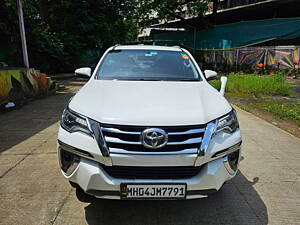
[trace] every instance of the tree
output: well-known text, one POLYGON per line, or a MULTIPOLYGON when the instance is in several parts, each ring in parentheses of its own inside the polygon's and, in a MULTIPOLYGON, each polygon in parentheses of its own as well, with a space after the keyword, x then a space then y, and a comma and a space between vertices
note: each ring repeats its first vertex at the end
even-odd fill
MULTIPOLYGON (((90 55, 86 52, 101 51, 116 43, 122 43, 135 40, 137 36, 139 28, 145 26, 153 13, 156 13, 160 19, 167 19, 171 17, 179 18, 185 20, 178 13, 187 7, 191 15, 203 15, 207 7, 207 1, 185 0, 75 0, 23 0, 23 5, 25 25, 29 55, 31 66, 49 73, 72 71, 83 61, 83 55, 90 55)), ((15 59, 19 61, 21 51, 19 41, 18 19, 15 0, 2 0, 0 7, 1 20, 0 23, 0 41, 9 42, 18 49, 15 59)), ((96 55, 96 60, 100 57, 96 55)))
POLYGON ((162 0, 164 1, 158 0, 145 0, 140 3, 141 4, 139 9, 140 13, 140 17, 139 19, 140 23, 140 27, 144 27, 155 13, 157 20, 168 20, 172 18, 175 18, 183 21, 187 26, 186 28, 188 29, 192 27, 186 19, 181 15, 183 11, 188 11, 189 16, 203 17, 205 13, 208 9, 208 4, 212 1, 208 0, 162 0))

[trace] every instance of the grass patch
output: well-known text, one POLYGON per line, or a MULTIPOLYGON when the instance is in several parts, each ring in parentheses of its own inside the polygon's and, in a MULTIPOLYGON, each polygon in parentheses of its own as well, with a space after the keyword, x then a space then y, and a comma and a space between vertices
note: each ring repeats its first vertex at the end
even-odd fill
POLYGON ((241 104, 236 103, 235 105, 239 107, 241 109, 247 112, 251 112, 250 108, 248 108, 248 107, 241 104))
MULTIPOLYGON (((282 73, 275 74, 271 75, 266 75, 260 76, 256 74, 246 74, 232 73, 227 76, 228 79, 226 87, 225 96, 231 98, 237 97, 244 99, 250 105, 236 103, 237 106, 246 111, 255 113, 256 109, 268 112, 278 119, 291 121, 300 127, 300 102, 281 102, 261 100, 253 99, 253 97, 259 98, 266 97, 279 96, 294 97, 295 94, 291 86, 285 79, 282 73)), ((221 85, 221 81, 218 80, 210 82, 212 86, 219 90, 221 85)))
MULTIPOLYGON (((284 77, 281 73, 274 75, 268 75, 260 76, 256 74, 246 74, 232 73, 227 76, 228 79, 226 87, 226 91, 229 95, 237 97, 255 96, 256 97, 279 96, 293 96, 292 90, 289 84, 285 81, 284 77)), ((221 85, 220 80, 216 81, 212 81, 211 84, 214 87, 219 90, 221 85)))
POLYGON ((298 126, 300 126, 300 102, 292 104, 290 103, 269 102, 253 102, 252 104, 256 107, 267 111, 273 114, 276 118, 284 120, 290 120, 294 121, 297 125, 298 126))

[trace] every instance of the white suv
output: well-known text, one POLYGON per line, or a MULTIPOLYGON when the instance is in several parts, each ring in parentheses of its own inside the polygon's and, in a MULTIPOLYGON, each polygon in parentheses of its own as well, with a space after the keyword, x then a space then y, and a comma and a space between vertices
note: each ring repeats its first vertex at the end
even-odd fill
POLYGON ((191 54, 186 50, 179 47, 147 46, 143 45, 127 46, 118 45, 107 49, 92 75, 90 67, 77 69, 74 73, 90 76, 89 80, 71 100, 63 113, 61 124, 58 135, 58 153, 61 170, 64 177, 68 179, 72 185, 81 189, 86 193, 100 198, 117 199, 189 199, 205 197, 221 188, 224 183, 236 175, 240 158, 241 136, 236 113, 220 92, 213 88, 206 80, 216 76, 215 72, 207 70, 203 74, 191 54))

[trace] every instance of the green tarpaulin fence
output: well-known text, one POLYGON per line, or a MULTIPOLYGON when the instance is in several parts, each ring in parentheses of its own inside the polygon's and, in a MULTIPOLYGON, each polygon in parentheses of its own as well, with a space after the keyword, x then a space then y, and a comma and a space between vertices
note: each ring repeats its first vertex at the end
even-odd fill
POLYGON ((205 30, 202 30, 195 33, 193 32, 174 32, 158 34, 154 34, 153 37, 154 43, 158 45, 182 45, 190 48, 194 48, 199 50, 226 49, 240 48, 249 46, 272 40, 284 40, 300 38, 300 18, 291 18, 271 19, 255 21, 249 21, 223 25, 214 26, 205 30))

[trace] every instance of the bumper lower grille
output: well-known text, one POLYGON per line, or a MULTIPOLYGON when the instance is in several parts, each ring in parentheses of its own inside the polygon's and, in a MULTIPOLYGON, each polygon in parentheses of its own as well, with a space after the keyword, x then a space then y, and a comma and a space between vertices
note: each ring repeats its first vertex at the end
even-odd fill
POLYGON ((134 152, 172 152, 192 149, 196 150, 200 147, 205 130, 206 125, 182 126, 173 126, 157 127, 135 126, 113 125, 101 124, 101 128, 107 145, 111 153, 115 150, 122 150, 134 152), (148 128, 156 128, 163 129, 168 135, 168 143, 163 147, 154 150, 146 147, 141 143, 141 133, 148 128))
POLYGON ((181 179, 190 178, 196 176, 200 171, 202 167, 185 166, 179 167, 142 167, 120 166, 106 166, 102 165, 102 167, 106 172, 106 173, 112 177, 116 178, 135 179, 181 179))

